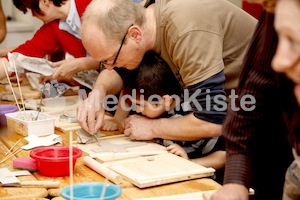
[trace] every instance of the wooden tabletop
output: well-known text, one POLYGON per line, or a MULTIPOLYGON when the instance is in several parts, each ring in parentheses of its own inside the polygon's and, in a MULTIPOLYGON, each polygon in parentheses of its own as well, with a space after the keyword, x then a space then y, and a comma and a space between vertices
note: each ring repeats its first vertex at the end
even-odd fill
MULTIPOLYGON (((142 189, 137 188, 129 182, 123 179, 122 183, 119 185, 122 189, 122 195, 117 199, 119 200, 156 197, 183 194, 204 191, 215 190, 221 187, 218 183, 209 178, 202 178, 193 180, 164 185, 142 189)), ((20 181, 31 180, 60 180, 60 187, 56 189, 34 188, 10 187, 0 187, 0 199, 17 199, 22 198, 22 200, 31 199, 53 199, 58 200, 63 198, 60 195, 60 190, 66 186, 70 185, 70 176, 60 177, 48 177, 40 175, 37 171, 30 176, 17 177, 20 181)), ((27 144, 27 142, 22 135, 17 134, 6 127, 2 127, 0 130, 0 160, 5 157, 5 153, 18 141, 20 141, 13 149, 13 150, 27 144)), ((77 159, 73 175, 73 183, 88 182, 102 182, 106 181, 105 178, 82 163, 84 154, 81 158, 77 159)), ((30 151, 22 150, 4 162, 0 164, 0 168, 7 168, 11 171, 17 171, 13 169, 12 162, 15 157, 29 157, 30 151)), ((73 141, 76 137, 75 132, 62 132, 56 129, 55 133, 61 135, 63 140, 63 145, 69 145, 69 134, 72 133, 73 141)), ((117 132, 105 132, 105 134, 110 135, 120 134, 117 132)))

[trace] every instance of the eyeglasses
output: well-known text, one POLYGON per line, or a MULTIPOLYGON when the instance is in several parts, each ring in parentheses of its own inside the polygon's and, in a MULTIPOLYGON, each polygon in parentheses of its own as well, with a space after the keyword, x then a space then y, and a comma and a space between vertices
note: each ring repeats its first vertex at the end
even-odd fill
POLYGON ((101 65, 105 64, 108 65, 114 65, 116 62, 118 57, 123 45, 127 35, 128 31, 128 30, 132 25, 133 27, 133 23, 127 30, 123 38, 120 46, 118 50, 115 58, 111 64, 109 63, 105 60, 101 62, 101 65))

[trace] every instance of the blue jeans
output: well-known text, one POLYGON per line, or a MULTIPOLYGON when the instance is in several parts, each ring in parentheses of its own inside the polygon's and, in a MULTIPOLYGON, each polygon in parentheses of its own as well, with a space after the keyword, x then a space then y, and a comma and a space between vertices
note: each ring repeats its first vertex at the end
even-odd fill
POLYGON ((283 192, 283 200, 300 200, 300 155, 297 155, 297 154, 294 148, 293 150, 293 154, 295 159, 292 163, 287 170, 285 178, 285 182, 283 192))

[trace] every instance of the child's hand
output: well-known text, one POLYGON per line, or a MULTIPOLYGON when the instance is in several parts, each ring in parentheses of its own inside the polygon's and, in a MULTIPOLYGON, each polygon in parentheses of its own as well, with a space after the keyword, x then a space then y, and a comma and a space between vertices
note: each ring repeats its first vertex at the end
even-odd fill
POLYGON ((169 145, 166 149, 171 153, 172 153, 186 159, 189 159, 187 154, 185 150, 179 145, 174 143, 174 144, 169 145))
POLYGON ((119 130, 119 127, 117 122, 113 120, 104 120, 102 126, 102 130, 107 131, 114 131, 119 130))

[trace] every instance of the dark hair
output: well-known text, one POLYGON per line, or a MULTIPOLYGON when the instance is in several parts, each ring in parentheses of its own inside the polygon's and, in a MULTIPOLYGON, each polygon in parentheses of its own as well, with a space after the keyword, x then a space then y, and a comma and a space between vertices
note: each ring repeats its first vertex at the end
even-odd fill
POLYGON ((174 75, 167 62, 162 59, 158 54, 153 51, 149 51, 145 53, 145 54, 138 68, 127 72, 126 73, 123 79, 123 86, 124 84, 123 90, 124 94, 132 95, 132 90, 136 88, 137 94, 137 99, 141 95, 139 90, 143 89, 144 90, 143 94, 146 101, 150 96, 155 94, 161 96, 168 94, 169 95, 177 95, 180 97, 182 90, 181 86, 179 82, 174 75))
MULTIPOLYGON (((28 12, 28 9, 32 10, 32 11, 41 15, 45 15, 44 14, 41 10, 39 6, 39 0, 13 0, 13 3, 15 6, 17 8, 25 14, 28 12)), ((64 2, 67 0, 52 0, 52 1, 55 6, 59 7, 64 4, 64 2)))

